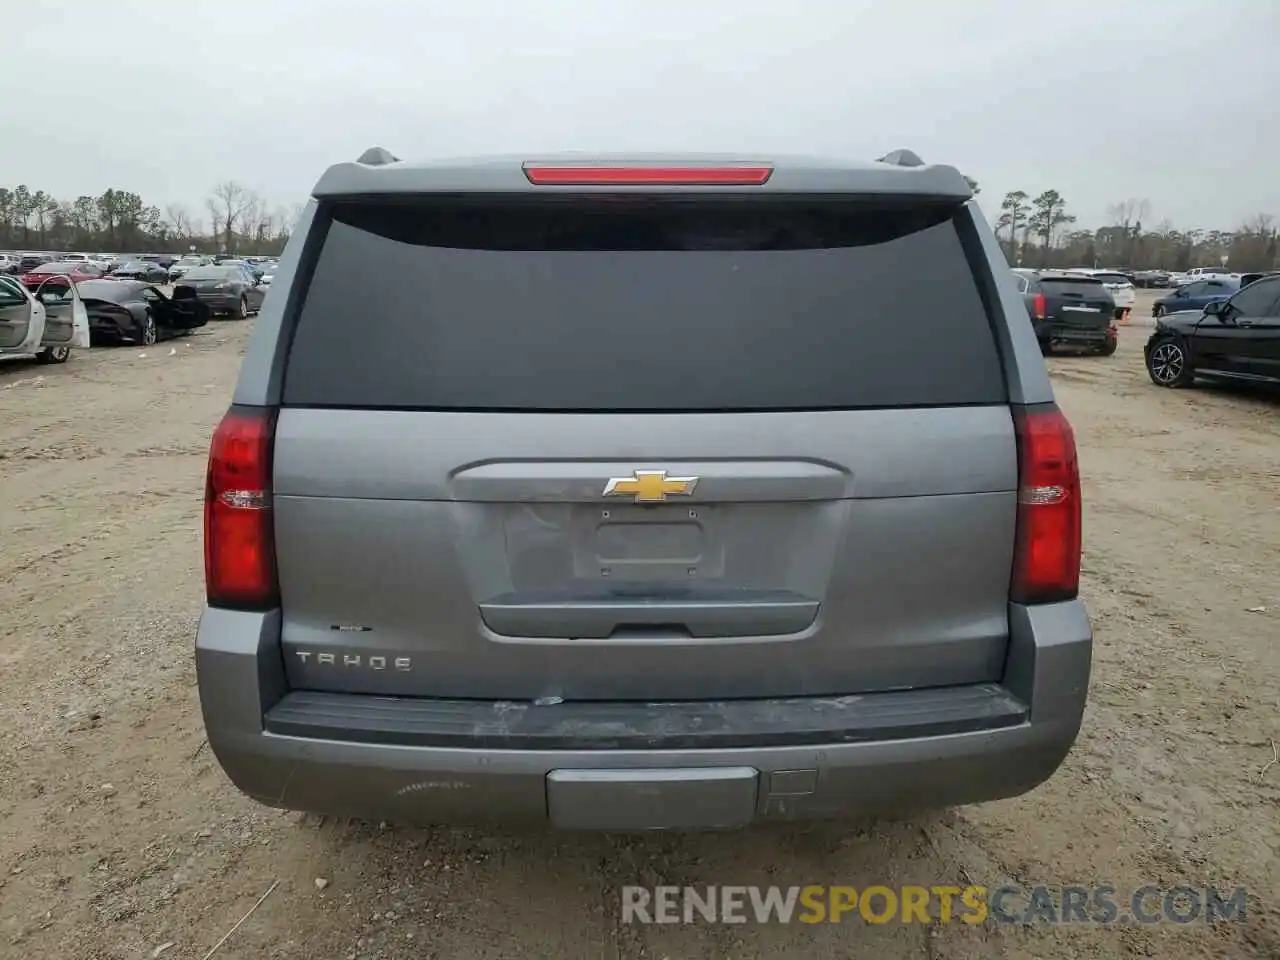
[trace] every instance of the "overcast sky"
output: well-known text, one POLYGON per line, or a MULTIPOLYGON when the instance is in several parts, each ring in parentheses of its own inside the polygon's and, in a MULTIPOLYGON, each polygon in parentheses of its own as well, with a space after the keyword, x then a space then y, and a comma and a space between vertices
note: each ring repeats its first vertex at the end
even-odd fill
POLYGON ((217 180, 237 179, 279 205, 304 198, 324 167, 377 143, 403 157, 570 150, 723 150, 758 158, 772 151, 872 158, 899 146, 959 167, 980 181, 989 213, 1007 190, 1058 188, 1083 226, 1102 224, 1109 204, 1128 197, 1149 199, 1152 224, 1165 217, 1182 226, 1231 228, 1257 211, 1280 215, 1280 123, 1280 8, 1275 0, 1078 0, 1072 3, 818 0, 179 0, 31 0, 9 27, 0 69, 0 180, 72 198, 114 186, 139 192, 147 203, 183 202, 204 216, 204 198, 217 180))

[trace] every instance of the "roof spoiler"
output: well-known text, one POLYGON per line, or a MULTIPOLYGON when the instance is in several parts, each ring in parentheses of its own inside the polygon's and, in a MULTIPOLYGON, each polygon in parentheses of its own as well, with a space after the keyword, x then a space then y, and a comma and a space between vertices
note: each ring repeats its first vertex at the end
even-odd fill
POLYGON ((375 145, 363 152, 356 161, 361 164, 371 166, 380 166, 400 162, 400 158, 396 157, 384 148, 375 145))
POLYGON ((913 151, 906 149, 898 149, 878 158, 878 162, 904 167, 919 167, 925 165, 921 157, 913 151))
POLYGON ((578 153, 530 158, 527 154, 432 159, 426 161, 404 160, 375 145, 355 159, 333 165, 322 175, 311 192, 316 199, 441 192, 450 194, 549 192, 555 188, 608 193, 620 189, 653 188, 652 170, 663 170, 662 190, 708 190, 705 179, 711 171, 717 178, 716 192, 791 193, 810 195, 840 194, 928 199, 962 203, 972 199, 973 191, 956 167, 927 163, 911 150, 895 150, 876 160, 856 161, 799 156, 772 158, 769 163, 716 154, 655 154, 587 156, 578 153), (644 177, 637 173, 618 173, 643 168, 644 177))

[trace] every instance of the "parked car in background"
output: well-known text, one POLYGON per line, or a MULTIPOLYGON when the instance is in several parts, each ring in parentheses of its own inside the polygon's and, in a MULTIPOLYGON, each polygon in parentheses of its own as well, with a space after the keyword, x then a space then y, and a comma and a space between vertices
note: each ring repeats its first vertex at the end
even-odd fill
POLYGON ((128 262, 111 270, 109 276, 113 278, 142 280, 152 283, 167 283, 169 276, 169 271, 157 262, 137 260, 128 262))
POLYGON ((1200 310, 1208 303, 1228 298, 1240 288, 1239 280, 1226 276, 1220 276, 1207 279, 1196 280, 1180 286, 1154 302, 1152 312, 1155 318, 1166 314, 1190 310, 1200 310))
POLYGON ((1226 299, 1212 301, 1201 309, 1168 314, 1160 318, 1144 349, 1149 376, 1155 384, 1165 387, 1189 386, 1197 377, 1280 384, 1280 275, 1268 275, 1239 290, 1226 299))
POLYGON ((1149 270, 1147 271, 1138 271, 1133 278, 1135 286, 1139 288, 1167 288, 1170 284, 1170 272, 1161 270, 1149 270))
POLYGON ((66 276, 76 283, 91 279, 99 279, 103 274, 102 269, 96 265, 83 261, 56 261, 42 264, 24 273, 21 278, 23 284, 32 289, 38 287, 52 276, 66 276))
POLYGON ((182 278, 175 290, 186 287, 215 314, 228 314, 243 319, 259 310, 265 297, 265 289, 240 264, 223 264, 197 267, 187 272, 182 278))
POLYGON ((1115 325, 1115 301, 1103 282, 1093 277, 1074 272, 1015 269, 1013 273, 1026 306, 1042 352, 1048 354, 1056 344, 1087 348, 1103 355, 1115 354, 1119 337, 1115 325))
POLYGON ((1079 592, 1081 499, 1076 449, 998 242, 960 172, 901 151, 876 162, 717 163, 678 157, 646 166, 614 161, 403 163, 376 149, 324 173, 292 237, 279 283, 249 344, 230 409, 213 434, 205 489, 205 603, 195 644, 198 682, 208 745, 237 787, 266 804, 380 821, 527 823, 596 830, 706 829, 975 802, 1024 793, 1054 774, 1075 741, 1086 701, 1093 635, 1079 592))
POLYGON ((147 282, 133 279, 112 280, 102 279, 79 284, 79 292, 87 310, 92 337, 95 343, 111 343, 130 342, 146 345, 184 333, 207 324, 210 309, 193 296, 171 297, 147 282))
POLYGON ((51 262, 55 259, 51 254, 37 253, 25 253, 20 257, 15 273, 18 275, 23 275, 43 265, 51 262))
POLYGON ((75 347, 87 348, 90 344, 90 333, 87 313, 75 285, 65 277, 54 275, 47 277, 33 290, 10 276, 0 276, 0 356, 32 356, 41 363, 65 363, 75 347))
POLYGON ((1136 292, 1131 276, 1120 271, 1090 268, 1070 271, 1091 277, 1103 284, 1114 300, 1114 316, 1116 320, 1126 319, 1136 301, 1136 292))
POLYGON ((236 266, 241 268, 251 277, 259 281, 265 272, 255 263, 245 259, 225 259, 218 262, 220 266, 236 266))
POLYGON ((0 275, 14 275, 18 273, 20 260, 15 254, 0 254, 0 275))
POLYGON ((270 286, 274 280, 275 272, 278 266, 277 262, 269 261, 258 264, 263 272, 260 281, 263 286, 270 286))
POLYGON ((1280 271, 1266 271, 1260 272, 1243 273, 1239 275, 1240 288, 1243 288, 1263 278, 1273 276, 1280 275, 1280 271))
POLYGON ((168 274, 169 280, 172 281, 179 279, 188 271, 197 267, 206 265, 212 262, 210 258, 202 256, 184 256, 169 267, 168 274))

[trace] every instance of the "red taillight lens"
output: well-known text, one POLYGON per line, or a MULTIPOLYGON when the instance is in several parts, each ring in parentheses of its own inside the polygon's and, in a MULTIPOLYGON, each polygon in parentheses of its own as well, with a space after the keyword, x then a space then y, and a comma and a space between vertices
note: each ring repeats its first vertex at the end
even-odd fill
POLYGON ((1055 408, 1014 412, 1019 464, 1016 546, 1010 596, 1013 602, 1028 604, 1070 600, 1078 595, 1081 552, 1081 505, 1079 473, 1073 432, 1065 417, 1055 408))
POLYGON ((1041 293, 1034 296, 1033 303, 1034 318, 1038 320, 1043 320, 1046 316, 1046 299, 1045 294, 1041 293))
POLYGON ((545 166, 526 164, 523 168, 527 178, 534 185, 760 185, 767 182, 774 170, 769 166, 718 166, 714 167, 682 166, 545 166))
POLYGON ((262 609, 276 606, 278 596, 271 503, 271 461, 275 420, 273 410, 233 407, 226 413, 213 434, 208 465, 204 518, 204 550, 207 599, 210 605, 246 609, 262 609))

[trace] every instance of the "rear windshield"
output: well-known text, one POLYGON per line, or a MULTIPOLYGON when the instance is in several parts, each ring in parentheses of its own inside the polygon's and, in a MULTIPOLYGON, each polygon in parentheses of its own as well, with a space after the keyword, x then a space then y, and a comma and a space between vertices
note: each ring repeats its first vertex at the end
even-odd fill
POLYGON ((1041 277, 1038 283, 1044 292, 1050 294, 1068 292, 1080 294, 1099 293, 1105 290, 1100 279, 1095 277, 1073 276, 1066 276, 1062 277, 1041 277))
POLYGON ((298 316, 285 374, 283 401, 289 405, 400 409, 547 411, 733 411, 992 404, 1006 401, 1000 361, 988 318, 949 208, 784 200, 765 203, 681 198, 647 202, 614 197, 585 202, 384 201, 336 204, 298 316))
POLYGON ((238 278, 242 272, 239 267, 229 266, 204 266, 191 269, 184 274, 184 279, 193 281, 204 280, 224 280, 238 278))

